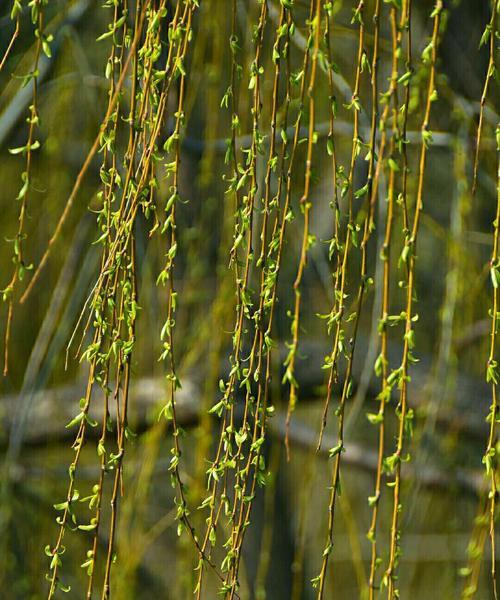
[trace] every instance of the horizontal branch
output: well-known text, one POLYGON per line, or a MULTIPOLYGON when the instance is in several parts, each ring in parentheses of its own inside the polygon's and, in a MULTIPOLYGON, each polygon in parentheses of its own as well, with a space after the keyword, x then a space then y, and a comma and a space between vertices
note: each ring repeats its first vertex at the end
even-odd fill
MULTIPOLYGON (((478 495, 488 487, 482 471, 472 471, 458 468, 445 471, 431 465, 420 468, 417 473, 415 467, 410 463, 402 463, 401 476, 403 480, 418 480, 419 484, 432 489, 450 490, 456 487, 467 493, 478 495)), ((342 463, 354 466, 369 472, 376 472, 378 461, 377 452, 357 443, 350 442, 346 444, 345 451, 342 456, 342 463)), ((293 446, 311 450, 316 449, 319 433, 296 418, 290 425, 289 438, 293 446)), ((285 435, 285 415, 277 414, 269 423, 270 431, 279 438, 283 439, 285 435)), ((337 444, 336 439, 329 435, 324 435, 319 455, 328 456, 329 450, 337 444)))
MULTIPOLYGON (((73 438, 74 431, 66 428, 66 424, 73 418, 78 410, 78 400, 83 395, 84 384, 70 385, 35 392, 30 403, 31 407, 24 429, 24 443, 34 445, 73 438)), ((163 378, 140 378, 130 385, 130 419, 137 431, 143 431, 157 418, 159 409, 167 400, 167 386, 163 378)), ((430 488, 449 489, 455 485, 465 492, 477 494, 484 488, 483 472, 472 472, 459 468, 446 471, 428 464, 416 473, 413 465, 405 463, 402 469, 402 478, 411 479, 418 478, 419 483, 430 488)), ((176 394, 177 419, 180 425, 188 426, 198 421, 201 406, 199 385, 185 377, 182 388, 176 394)), ((345 463, 372 472, 377 469, 377 455, 375 451, 356 443, 348 443, 343 459, 345 463)), ((0 445, 6 445, 20 399, 17 394, 0 398, 0 424, 1 430, 0 445)), ((292 421, 290 439, 296 446, 311 449, 315 448, 317 441, 317 432, 297 418, 292 421)), ((269 423, 271 435, 281 440, 284 438, 285 416, 279 409, 269 423)), ((102 408, 102 390, 96 386, 91 405, 90 414, 92 418, 99 419, 102 408)), ((301 368, 298 374, 302 376, 302 393, 306 390, 312 394, 314 382, 318 386, 318 378, 304 382, 306 372, 311 376, 314 372, 310 363, 308 369, 301 368)), ((325 436, 322 454, 328 454, 328 448, 335 446, 334 440, 325 436)), ((92 434, 91 427, 87 433, 92 434)))

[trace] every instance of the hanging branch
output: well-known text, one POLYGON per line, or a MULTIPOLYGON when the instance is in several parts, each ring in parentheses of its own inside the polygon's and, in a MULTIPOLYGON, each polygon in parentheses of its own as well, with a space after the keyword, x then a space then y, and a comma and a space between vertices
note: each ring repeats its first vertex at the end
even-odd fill
MULTIPOLYGON (((397 19, 397 7, 392 5, 390 14, 392 45, 392 68, 389 87, 383 99, 385 106, 380 125, 382 136, 380 144, 371 204, 374 204, 374 196, 378 191, 378 182, 383 161, 387 135, 387 128, 390 111, 392 104, 392 135, 390 139, 389 157, 387 161, 389 168, 388 202, 384 238, 379 260, 383 261, 382 304, 379 324, 380 346, 380 353, 374 365, 375 374, 382 377, 381 391, 379 395, 380 405, 378 414, 367 414, 369 421, 378 427, 378 455, 374 494, 367 500, 372 509, 371 523, 367 536, 371 543, 371 553, 369 583, 369 599, 373 600, 377 586, 375 579, 376 570, 380 563, 376 537, 380 502, 385 442, 385 407, 391 397, 391 386, 388 382, 389 373, 388 362, 388 334, 387 329, 390 306, 390 283, 391 263, 390 258, 394 213, 396 173, 399 168, 395 159, 396 142, 401 138, 398 125, 398 59, 401 51, 402 31, 410 29, 409 18, 409 2, 404 2, 401 11, 401 15, 399 25, 397 19)), ((407 118, 410 80, 407 84, 407 97, 402 110, 405 122, 407 118)), ((407 45, 407 70, 411 62, 411 41, 408 36, 407 45)))
MULTIPOLYGON (((238 47, 235 30, 235 22, 233 17, 233 29, 230 41, 232 53, 232 78, 230 88, 222 100, 227 105, 230 95, 232 99, 232 137, 228 148, 229 156, 234 160, 234 172, 228 192, 234 192, 237 205, 235 220, 234 242, 230 252, 230 262, 235 268, 237 295, 237 303, 232 352, 230 357, 231 371, 227 382, 220 381, 220 389, 223 394, 223 399, 211 408, 210 412, 222 417, 220 431, 215 458, 207 472, 209 494, 202 503, 202 507, 210 508, 204 540, 201 546, 202 551, 209 556, 206 549, 216 544, 216 528, 223 509, 229 517, 230 511, 227 486, 229 471, 237 466, 231 457, 232 449, 232 438, 235 433, 234 420, 234 394, 237 383, 245 385, 244 378, 249 381, 248 369, 241 369, 241 352, 244 344, 245 326, 245 319, 249 320, 252 302, 248 287, 251 268, 254 258, 254 207, 257 188, 257 153, 261 152, 262 138, 259 128, 261 106, 260 93, 260 83, 263 70, 261 63, 264 30, 267 18, 267 3, 262 1, 255 36, 255 57, 251 65, 248 86, 252 93, 252 138, 250 147, 247 152, 246 166, 241 165, 236 157, 234 137, 239 124, 239 117, 234 111, 236 107, 234 99, 235 89, 235 78, 239 69, 236 57, 238 47), (243 262, 243 272, 240 271, 238 254, 240 245, 246 240, 243 262), (238 193, 248 192, 240 200, 238 193)), ((229 549, 221 566, 222 571, 228 573, 233 565, 234 552, 229 549)), ((201 557, 198 566, 199 572, 195 592, 200 597, 203 580, 203 565, 201 557)), ((220 592, 236 594, 235 586, 227 583, 227 575, 220 592)))
MULTIPOLYGON (((71 191, 67 199, 63 210, 52 235, 49 240, 45 251, 39 263, 34 270, 33 275, 28 285, 24 291, 19 301, 21 305, 27 300, 35 286, 50 256, 53 246, 59 238, 62 230, 68 218, 79 190, 92 161, 99 150, 103 135, 114 113, 116 107, 120 100, 121 91, 126 79, 131 60, 135 53, 136 47, 139 42, 138 32, 136 31, 131 43, 128 55, 123 66, 122 73, 114 88, 114 93, 108 103, 107 110, 99 128, 99 131, 92 145, 76 178, 71 191)), ((116 33, 113 29, 103 35, 113 34, 116 33)), ((144 12, 140 20, 144 20, 144 12)), ((123 26, 124 22, 119 25, 123 26)), ((143 31, 141 27, 139 31, 143 31)))
MULTIPOLYGON (((333 390, 333 386, 336 380, 338 359, 344 350, 344 342, 345 332, 343 328, 347 283, 347 273, 349 257, 352 245, 357 245, 357 235, 360 227, 355 224, 353 206, 355 196, 353 188, 354 184, 354 171, 356 159, 361 149, 359 134, 359 122, 361 107, 359 98, 360 90, 361 75, 366 64, 366 57, 364 49, 365 29, 363 20, 364 2, 360 1, 357 8, 353 10, 352 22, 359 24, 359 36, 356 69, 355 84, 350 104, 346 105, 346 109, 353 111, 353 130, 352 145, 349 169, 347 178, 342 168, 337 169, 337 181, 340 186, 342 199, 348 194, 348 220, 343 244, 341 249, 338 241, 336 245, 339 253, 337 273, 334 278, 334 302, 330 314, 320 316, 326 320, 328 333, 335 327, 331 354, 325 358, 325 367, 328 371, 328 378, 327 389, 318 441, 318 451, 321 446, 333 390)), ((362 189, 361 197, 366 194, 367 188, 362 189)), ((342 409, 338 416, 342 418, 342 409)), ((340 422, 339 427, 344 427, 340 422)))
MULTIPOLYGON (((29 125, 27 141, 24 146, 8 149, 11 154, 25 156, 25 166, 21 175, 22 185, 16 198, 20 203, 17 234, 12 241, 14 248, 13 260, 14 270, 7 287, 1 290, 4 302, 8 303, 8 309, 4 340, 4 364, 3 375, 7 376, 9 368, 9 350, 14 304, 14 294, 18 283, 24 279, 25 272, 31 269, 32 265, 26 264, 24 253, 25 225, 28 203, 28 194, 31 184, 32 172, 33 152, 40 148, 40 142, 34 138, 36 129, 39 123, 38 98, 38 66, 42 52, 49 58, 51 54, 50 45, 53 37, 44 33, 44 10, 49 0, 35 0, 31 5, 31 20, 34 26, 34 33, 36 40, 33 63, 31 70, 23 79, 24 86, 32 83, 33 88, 32 99, 27 120, 29 125)), ((19 14, 22 6, 15 0, 10 18, 16 18, 16 29, 0 66, 0 71, 19 30, 19 14)))
POLYGON ((354 128, 349 173, 347 179, 342 182, 342 194, 349 192, 348 209, 348 220, 339 277, 335 279, 336 283, 340 282, 340 288, 334 290, 334 305, 330 314, 325 316, 329 330, 336 323, 336 329, 332 351, 325 359, 325 366, 329 371, 326 397, 317 448, 320 450, 327 420, 327 415, 337 371, 337 360, 340 353, 344 351, 344 331, 342 327, 344 320, 344 303, 346 295, 347 268, 351 244, 357 246, 357 234, 360 226, 355 223, 354 212, 354 199, 366 196, 367 203, 362 244, 361 272, 356 303, 356 311, 349 319, 353 317, 355 321, 350 351, 347 355, 347 366, 337 413, 338 419, 337 445, 329 450, 329 455, 334 461, 331 481, 326 542, 323 552, 320 574, 312 580, 313 586, 317 588, 317 596, 318 600, 324 597, 329 556, 333 548, 333 532, 336 500, 340 485, 340 473, 341 455, 344 450, 344 413, 346 401, 352 390, 351 376, 359 319, 361 313, 365 286, 367 282, 366 273, 366 246, 370 232, 369 223, 369 204, 373 182, 374 150, 378 104, 376 79, 378 56, 378 20, 380 4, 377 0, 374 13, 375 37, 372 65, 372 105, 370 163, 367 184, 354 193, 354 175, 356 159, 363 148, 359 136, 359 114, 361 107, 359 98, 361 75, 365 68, 369 68, 364 49, 365 34, 364 15, 364 4, 362 0, 354 12, 353 21, 359 24, 359 37, 355 84, 351 104, 346 107, 353 111, 354 128))
MULTIPOLYGON (((116 550, 131 547, 133 536, 121 547, 118 532, 130 439, 129 414, 136 405, 132 376, 137 354, 136 325, 140 313, 138 272, 144 256, 161 248, 157 284, 164 307, 159 334, 161 368, 166 372, 166 393, 149 460, 154 464, 164 432, 171 431, 169 471, 173 492, 180 549, 189 549, 176 568, 180 573, 194 557, 194 570, 179 589, 193 588, 196 600, 211 592, 211 575, 226 600, 238 599, 245 572, 243 553, 258 491, 280 467, 277 447, 268 466, 265 449, 270 435, 283 440, 288 460, 291 445, 314 446, 314 432, 293 419, 299 395, 316 385, 315 347, 304 379, 298 357, 305 314, 306 269, 313 258, 326 289, 328 347, 323 367, 327 371, 316 447, 317 455, 329 455, 328 514, 319 574, 312 580, 317 600, 327 598, 341 487, 345 470, 352 464, 373 474, 373 490, 368 499, 370 564, 367 582, 357 548, 353 551, 359 587, 372 600, 387 591, 388 600, 398 599, 403 480, 418 479, 418 468, 406 465, 414 417, 408 394, 414 344, 417 244, 422 219, 429 146, 433 140, 429 125, 436 94, 438 45, 445 25, 442 0, 435 0, 432 35, 422 54, 422 67, 415 75, 412 63, 412 0, 358 0, 347 5, 323 0, 260 0, 249 2, 208 0, 200 13, 198 0, 105 0, 109 23, 98 41, 108 45, 103 87, 107 93, 104 115, 40 261, 19 301, 23 303, 34 289, 62 233, 87 173, 95 162, 100 178, 92 200, 99 262, 89 291, 66 350, 86 365, 85 389, 77 413, 66 426, 75 432, 64 496, 54 507, 58 514, 54 543, 44 549, 49 560, 47 600, 67 591, 65 541, 84 542, 84 597, 108 600, 114 594, 116 550), (366 417, 376 428, 377 450, 348 442, 349 399, 356 384, 357 363, 373 263, 380 274, 380 300, 372 309, 372 326, 379 325, 365 364, 375 363, 377 409, 366 417), (221 372, 218 397, 208 410, 204 400, 189 416, 201 419, 203 440, 196 445, 193 493, 187 487, 180 374, 205 359, 203 390, 208 399, 221 372), (326 166, 331 215, 328 257, 310 250, 316 241, 312 225, 315 175, 326 166), (289 340, 284 353, 279 350, 280 306, 291 298, 280 298, 278 286, 296 251, 289 340), (194 161, 201 157, 198 206, 183 211, 184 179, 192 175, 184 165, 184 149, 195 151, 194 161), (332 58, 353 34, 356 46, 343 62, 353 65, 352 91, 332 58), (285 374, 276 384, 289 392, 286 413, 274 410, 274 356, 285 374), (387 565, 380 576, 383 555, 381 509, 387 498, 391 508, 387 565), (395 245, 401 245, 402 295, 392 294, 395 245), (300 221, 298 249, 286 247, 296 202, 300 221), (395 447, 387 451, 391 400, 397 394, 395 447), (389 333, 392 326, 405 328, 393 369, 389 333), (225 150, 224 194, 214 199, 220 149, 225 150), (214 300, 209 259, 220 232, 214 300), (417 174, 410 173, 409 143, 420 144, 417 174), (353 8, 352 29, 336 23, 342 7, 353 8), (226 70, 228 83, 216 118, 214 100, 226 70), (336 94, 343 97, 349 119, 338 120, 336 94), (371 257, 377 215, 381 256, 371 257), (336 435, 327 434, 328 417, 334 399, 336 435), (231 328, 225 367, 220 367, 228 320, 231 328), (205 140, 197 140, 191 116, 203 124, 205 140), (408 131, 412 111, 421 123, 421 132, 408 131), (84 446, 94 455, 90 469, 83 468, 84 446), (379 77, 390 75, 385 93, 379 94, 379 77), (178 311, 180 289, 189 296, 178 311), (226 125, 228 140, 214 139, 226 125), (205 315, 205 297, 211 302, 210 319, 205 315), (399 301, 405 308, 398 314, 390 314, 399 301), (386 214, 377 210, 378 202, 387 202, 386 214), (189 512, 200 502, 199 519, 189 512), (227 249, 228 269, 220 262, 227 249), (229 39, 226 54, 220 40, 229 39), (180 227, 185 218, 195 226, 180 227)), ((492 284, 491 328, 486 377, 492 395, 483 460, 489 496, 482 499, 473 531, 463 599, 476 595, 486 543, 490 538, 492 593, 497 600, 495 526, 498 494, 498 379, 497 350, 500 273, 500 199, 498 195, 489 267, 492 284)), ((7 375, 15 300, 26 270, 26 225, 36 157, 43 55, 51 56, 47 0, 32 0, 29 5, 35 38, 26 54, 31 71, 24 79, 31 96, 26 143, 9 151, 23 159, 12 275, 2 294, 7 307, 3 372, 7 375)), ((491 0, 491 13, 480 43, 490 48, 480 103, 474 156, 471 160, 472 198, 476 195, 480 170, 480 151, 489 114, 486 103, 495 76, 498 0, 491 0)), ((295 557, 300 566, 292 582, 293 597, 301 595, 306 545, 306 499, 317 462, 308 461, 295 557)), ((24 22, 22 0, 13 0, 0 68, 13 62, 11 54, 24 22)), ((273 532, 266 524, 257 586, 264 594, 273 532)), ((424 485, 446 488, 455 479, 434 466, 422 472, 424 485)), ((455 482, 478 495, 483 490, 479 475, 458 469, 455 482)), ((444 148, 454 147, 458 136, 452 131, 435 135, 444 148)), ((273 482, 265 496, 266 514, 271 514, 273 482)), ((147 491, 129 499, 130 516, 147 491)), ((441 234, 446 228, 429 217, 429 226, 441 234)), ((148 486, 155 464, 146 466, 148 486)), ((318 194, 318 217, 323 218, 321 198, 318 194)), ((450 85, 451 108, 458 107, 450 85)), ((138 565, 140 552, 133 554, 133 569, 138 565)))
POLYGON ((0 70, 1 72, 14 46, 15 42, 19 35, 20 31, 20 18, 22 11, 22 5, 20 0, 12 0, 12 8, 10 14, 10 19, 15 21, 15 27, 3 56, 0 62, 0 70))
MULTIPOLYGON (((489 432, 483 461, 487 477, 490 481, 490 490, 488 495, 489 531, 491 550, 491 578, 493 593, 493 597, 497 600, 498 596, 496 572, 496 549, 495 536, 496 506, 498 494, 498 486, 497 427, 499 409, 497 391, 497 386, 499 382, 498 363, 496 359, 499 300, 498 289, 500 281, 499 267, 500 211, 500 129, 497 125, 497 156, 499 160, 497 166, 497 203, 496 216, 493 222, 493 248, 490 263, 490 271, 493 288, 492 308, 490 313, 492 318, 490 340, 490 347, 486 372, 486 381, 491 384, 492 401, 487 420, 489 424, 489 432)), ((499 7, 497 2, 492 4, 492 19, 490 23, 490 59, 481 104, 481 113, 478 127, 476 152, 472 193, 474 196, 478 164, 478 157, 483 113, 489 81, 495 72, 495 51, 493 38, 496 34, 496 16, 499 7)))
POLYGON ((488 42, 489 56, 487 69, 484 84, 483 91, 480 102, 479 120, 477 128, 476 143, 473 171, 472 192, 472 196, 475 196, 477 185, 477 179, 479 163, 479 156, 483 127, 485 105, 491 80, 494 78, 496 69, 495 60, 496 21, 497 15, 499 11, 498 0, 492 0, 491 13, 491 18, 484 31, 480 41, 480 47, 488 42))
MULTIPOLYGON (((296 277, 293 285, 295 300, 291 327, 292 341, 287 361, 287 372, 290 385, 290 392, 287 416, 287 432, 289 427, 291 417, 297 401, 297 382, 294 376, 295 360, 298 348, 300 324, 301 286, 303 275, 307 262, 307 254, 309 249, 314 242, 314 238, 309 231, 310 210, 312 205, 310 197, 313 146, 316 142, 315 131, 315 98, 314 98, 321 26, 321 0, 316 0, 313 13, 313 6, 311 2, 310 24, 310 40, 313 40, 312 44, 311 69, 307 93, 309 101, 309 119, 308 142, 306 154, 306 165, 303 194, 300 200, 300 208, 304 218, 303 231, 299 263, 296 277)), ((285 442, 288 460, 290 457, 290 451, 287 434, 285 442)))
POLYGON ((422 129, 422 142, 419 166, 417 190, 412 228, 407 234, 401 258, 402 262, 407 265, 408 276, 406 294, 406 312, 401 315, 405 323, 404 346, 401 366, 389 375, 388 382, 397 384, 400 389, 400 395, 396 413, 399 420, 396 451, 385 459, 385 467, 389 473, 394 473, 393 492, 393 506, 390 539, 390 553, 388 565, 382 582, 387 586, 389 600, 398 597, 396 573, 398 558, 400 553, 399 544, 400 536, 399 521, 401 513, 401 462, 410 459, 403 456, 405 438, 411 433, 413 411, 409 410, 407 400, 408 368, 413 359, 414 338, 413 323, 417 317, 413 313, 415 277, 416 245, 420 219, 423 208, 423 191, 427 153, 428 148, 432 140, 432 134, 429 128, 429 121, 432 102, 436 99, 435 80, 440 21, 443 5, 441 0, 437 0, 431 15, 434 21, 431 41, 424 51, 424 61, 429 60, 430 73, 422 129))

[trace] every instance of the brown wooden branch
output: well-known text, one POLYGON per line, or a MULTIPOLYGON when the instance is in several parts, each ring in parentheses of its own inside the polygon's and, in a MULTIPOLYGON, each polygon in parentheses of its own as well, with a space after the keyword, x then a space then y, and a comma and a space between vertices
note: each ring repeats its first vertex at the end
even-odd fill
MULTIPOLYGON (((31 445, 38 445, 53 441, 60 441, 70 437, 73 432, 65 427, 78 411, 78 402, 83 393, 84 385, 63 386, 37 392, 32 397, 31 407, 24 431, 24 443, 31 445)), ((131 422, 136 430, 143 431, 156 420, 161 407, 167 399, 168 388, 163 378, 140 378, 133 383, 130 390, 131 422)), ((418 478, 419 482, 426 487, 441 489, 451 489, 455 486, 464 491, 473 494, 479 494, 484 488, 483 472, 469 471, 460 468, 445 471, 435 466, 427 465, 416 472, 411 462, 403 465, 402 474, 403 478, 410 479, 418 478)), ((191 380, 183 378, 183 388, 176 393, 177 413, 179 424, 185 427, 197 422, 201 405, 199 385, 191 380)), ((373 473, 377 467, 376 452, 357 443, 348 443, 343 459, 345 463, 373 473)), ((0 398, 0 445, 5 446, 8 441, 8 434, 12 426, 16 409, 21 399, 19 395, 10 395, 0 398)), ((292 444, 303 448, 314 449, 317 439, 317 431, 297 418, 291 424, 290 439, 292 444)), ((283 441, 285 433, 285 415, 283 411, 276 411, 276 416, 269 420, 270 435, 283 441)), ((102 391, 96 387, 90 413, 90 418, 97 418, 102 405, 102 391)), ((336 443, 326 435, 321 455, 328 454, 328 448, 333 447, 336 443)), ((302 380, 307 379, 301 369, 298 374, 302 376, 302 380)), ((308 390, 312 391, 312 381, 308 381, 308 390)))
MULTIPOLYGON (((446 490, 457 488, 468 493, 478 495, 486 489, 486 483, 482 471, 472 471, 458 468, 447 471, 431 465, 427 465, 416 472, 415 466, 410 463, 403 463, 401 474, 403 480, 413 480, 418 479, 419 484, 425 487, 446 490)), ((377 452, 357 443, 349 442, 346 446, 342 459, 343 463, 354 466, 366 471, 373 472, 377 471, 377 452)), ((291 425, 289 436, 292 446, 313 450, 317 445, 317 431, 297 419, 291 425)), ((285 432, 285 415, 277 414, 269 423, 270 431, 280 439, 284 438, 285 432)), ((331 436, 324 434, 323 443, 319 452, 323 456, 328 456, 329 449, 336 445, 336 440, 331 436)))

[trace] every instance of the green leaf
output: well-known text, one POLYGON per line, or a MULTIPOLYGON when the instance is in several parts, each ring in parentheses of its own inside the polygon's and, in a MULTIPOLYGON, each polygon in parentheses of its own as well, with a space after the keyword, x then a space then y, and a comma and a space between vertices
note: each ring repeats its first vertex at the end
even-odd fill
POLYGON ((84 531, 92 531, 97 527, 97 523, 91 523, 87 525, 78 525, 78 529, 84 531))
POLYGON ((485 29, 482 35, 480 40, 479 47, 480 48, 488 43, 491 33, 491 25, 487 24, 485 29))
POLYGON ((407 71, 398 79, 398 83, 406 86, 407 85, 409 84, 412 74, 412 72, 411 71, 407 71))
POLYGON ((19 200, 23 199, 26 195, 29 188, 29 178, 27 175, 27 173, 23 173, 23 177, 22 178, 24 182, 24 183, 19 192, 16 199, 19 200))
POLYGON ((357 199, 365 195, 368 191, 368 183, 361 188, 356 191, 355 194, 354 194, 357 199))
POLYGON ((85 418, 85 414, 84 412, 80 412, 77 416, 72 419, 66 426, 66 428, 70 428, 78 424, 85 418))
POLYGON ((496 289, 499 287, 500 279, 499 274, 497 269, 494 265, 490 270, 490 274, 493 287, 496 289))
POLYGON ((397 172, 400 170, 399 167, 394 159, 390 158, 388 160, 389 167, 392 171, 397 172))
POLYGON ((329 458, 334 458, 334 457, 342 452, 346 451, 345 450, 342 444, 338 444, 338 445, 330 449, 329 450, 329 458))
POLYGON ((368 413, 366 414, 367 418, 371 424, 378 424, 382 422, 383 420, 383 415, 379 413, 368 413))

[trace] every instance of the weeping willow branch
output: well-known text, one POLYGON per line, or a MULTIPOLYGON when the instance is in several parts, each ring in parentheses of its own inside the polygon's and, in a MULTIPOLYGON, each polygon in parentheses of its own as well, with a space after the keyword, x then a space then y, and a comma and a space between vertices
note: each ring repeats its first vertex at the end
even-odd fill
MULTIPOLYGON (((358 516, 344 503, 352 539, 362 518, 369 524, 369 572, 365 572, 360 548, 352 546, 359 590, 371 600, 380 595, 398 599, 405 478, 439 490, 454 486, 466 495, 484 495, 474 530, 463 598, 479 589, 480 564, 489 537, 492 549, 492 590, 496 599, 495 526, 498 493, 497 374, 500 196, 493 221, 489 266, 478 248, 453 249, 471 277, 459 284, 455 260, 443 266, 434 255, 450 240, 441 213, 422 214, 427 187, 478 112, 475 152, 460 162, 458 188, 470 170, 473 198, 486 168, 494 113, 487 104, 495 76, 498 2, 494 0, 481 43, 490 50, 479 107, 457 96, 437 51, 449 19, 442 0, 436 0, 431 16, 432 32, 417 63, 412 56, 420 40, 417 2, 395 1, 257 0, 253 2, 202 0, 108 0, 95 22, 104 27, 96 41, 106 92, 96 135, 61 205, 31 208, 56 135, 43 125, 45 81, 59 66, 54 59, 62 25, 88 3, 72 5, 62 17, 48 0, 33 0, 25 12, 22 0, 12 0, 0 60, 2 76, 14 65, 19 43, 30 66, 24 88, 1 96, 8 102, 0 127, 8 135, 27 108, 28 125, 12 155, 19 155, 21 176, 12 269, 3 293, 6 309, 4 370, 7 374, 17 298, 24 305, 42 285, 44 269, 53 260, 77 200, 85 192, 92 213, 95 262, 84 260, 66 311, 70 316, 55 334, 53 310, 64 312, 61 297, 48 312, 49 335, 44 324, 33 352, 38 365, 73 327, 66 351, 66 369, 74 360, 84 364, 84 385, 32 394, 18 413, 13 396, 2 399, 0 416, 16 443, 6 462, 6 474, 13 477, 22 439, 33 445, 50 438, 72 440, 72 455, 57 512, 54 540, 46 546, 48 600, 79 585, 85 598, 107 600, 124 592, 145 547, 123 564, 127 578, 117 584, 117 554, 134 550, 134 531, 141 532, 155 462, 166 438, 178 536, 175 595, 193 590, 196 600, 219 593, 227 600, 252 593, 244 558, 259 488, 266 486, 266 514, 272 517, 277 472, 288 469, 276 444, 268 466, 268 441, 283 442, 288 460, 294 445, 308 450, 307 473, 328 456, 326 525, 322 528, 313 586, 318 600, 326 599, 338 585, 330 560, 336 536, 340 487, 348 466, 367 470, 371 477, 368 505, 358 516), (484 283, 489 270, 493 286, 486 391, 472 378, 457 372, 454 388, 437 380, 431 398, 454 394, 453 412, 429 403, 428 375, 442 371, 443 355, 452 351, 452 331, 479 322, 474 343, 482 343, 484 283), (483 460, 487 478, 461 467, 446 470, 425 460, 427 448, 415 443, 416 466, 407 465, 413 427, 421 427, 428 409, 431 425, 470 437, 487 436, 483 460), (435 368, 415 358, 416 301, 422 265, 434 283, 435 272, 453 278, 442 295, 424 293, 429 306, 446 306, 450 286, 454 298, 464 286, 463 310, 440 320, 434 313, 426 315, 425 326, 446 326, 435 368), (123 501, 133 422, 142 433, 160 413, 140 480, 147 488, 123 501), (46 210, 60 215, 24 293, 19 290, 29 265, 29 208, 42 224, 35 229, 43 240, 46 210), (193 479, 182 429, 199 422, 193 479), (365 434, 358 412, 365 399, 376 448, 352 441, 365 434), (318 432, 299 419, 300 400, 317 410, 318 432), (417 262, 417 242, 423 221, 430 247, 419 246, 429 263, 417 262), (327 347, 318 339, 316 313, 326 324, 327 347), (429 123, 440 87, 435 122, 443 131, 432 134, 429 123), (74 556, 83 570, 80 577, 69 573, 74 556), (84 467, 84 446, 94 458, 84 467), (491 409, 485 425, 482 412, 486 402, 491 409), (389 508, 390 524, 384 526, 383 509, 389 508), (353 16, 350 25, 342 24, 347 12, 353 16), (120 526, 129 532, 121 543, 120 526), (395 443, 388 439, 395 423, 395 443), (438 167, 428 169, 431 155, 438 167)), ((294 598, 302 593, 312 475, 298 474, 304 492, 295 557, 298 567, 290 587, 294 598)), ((272 568, 272 527, 266 525, 257 582, 258 594, 266 595, 266 575, 272 568)), ((475 352, 464 346, 461 354, 476 368, 475 352)), ((24 377, 32 381, 31 360, 24 377)))

